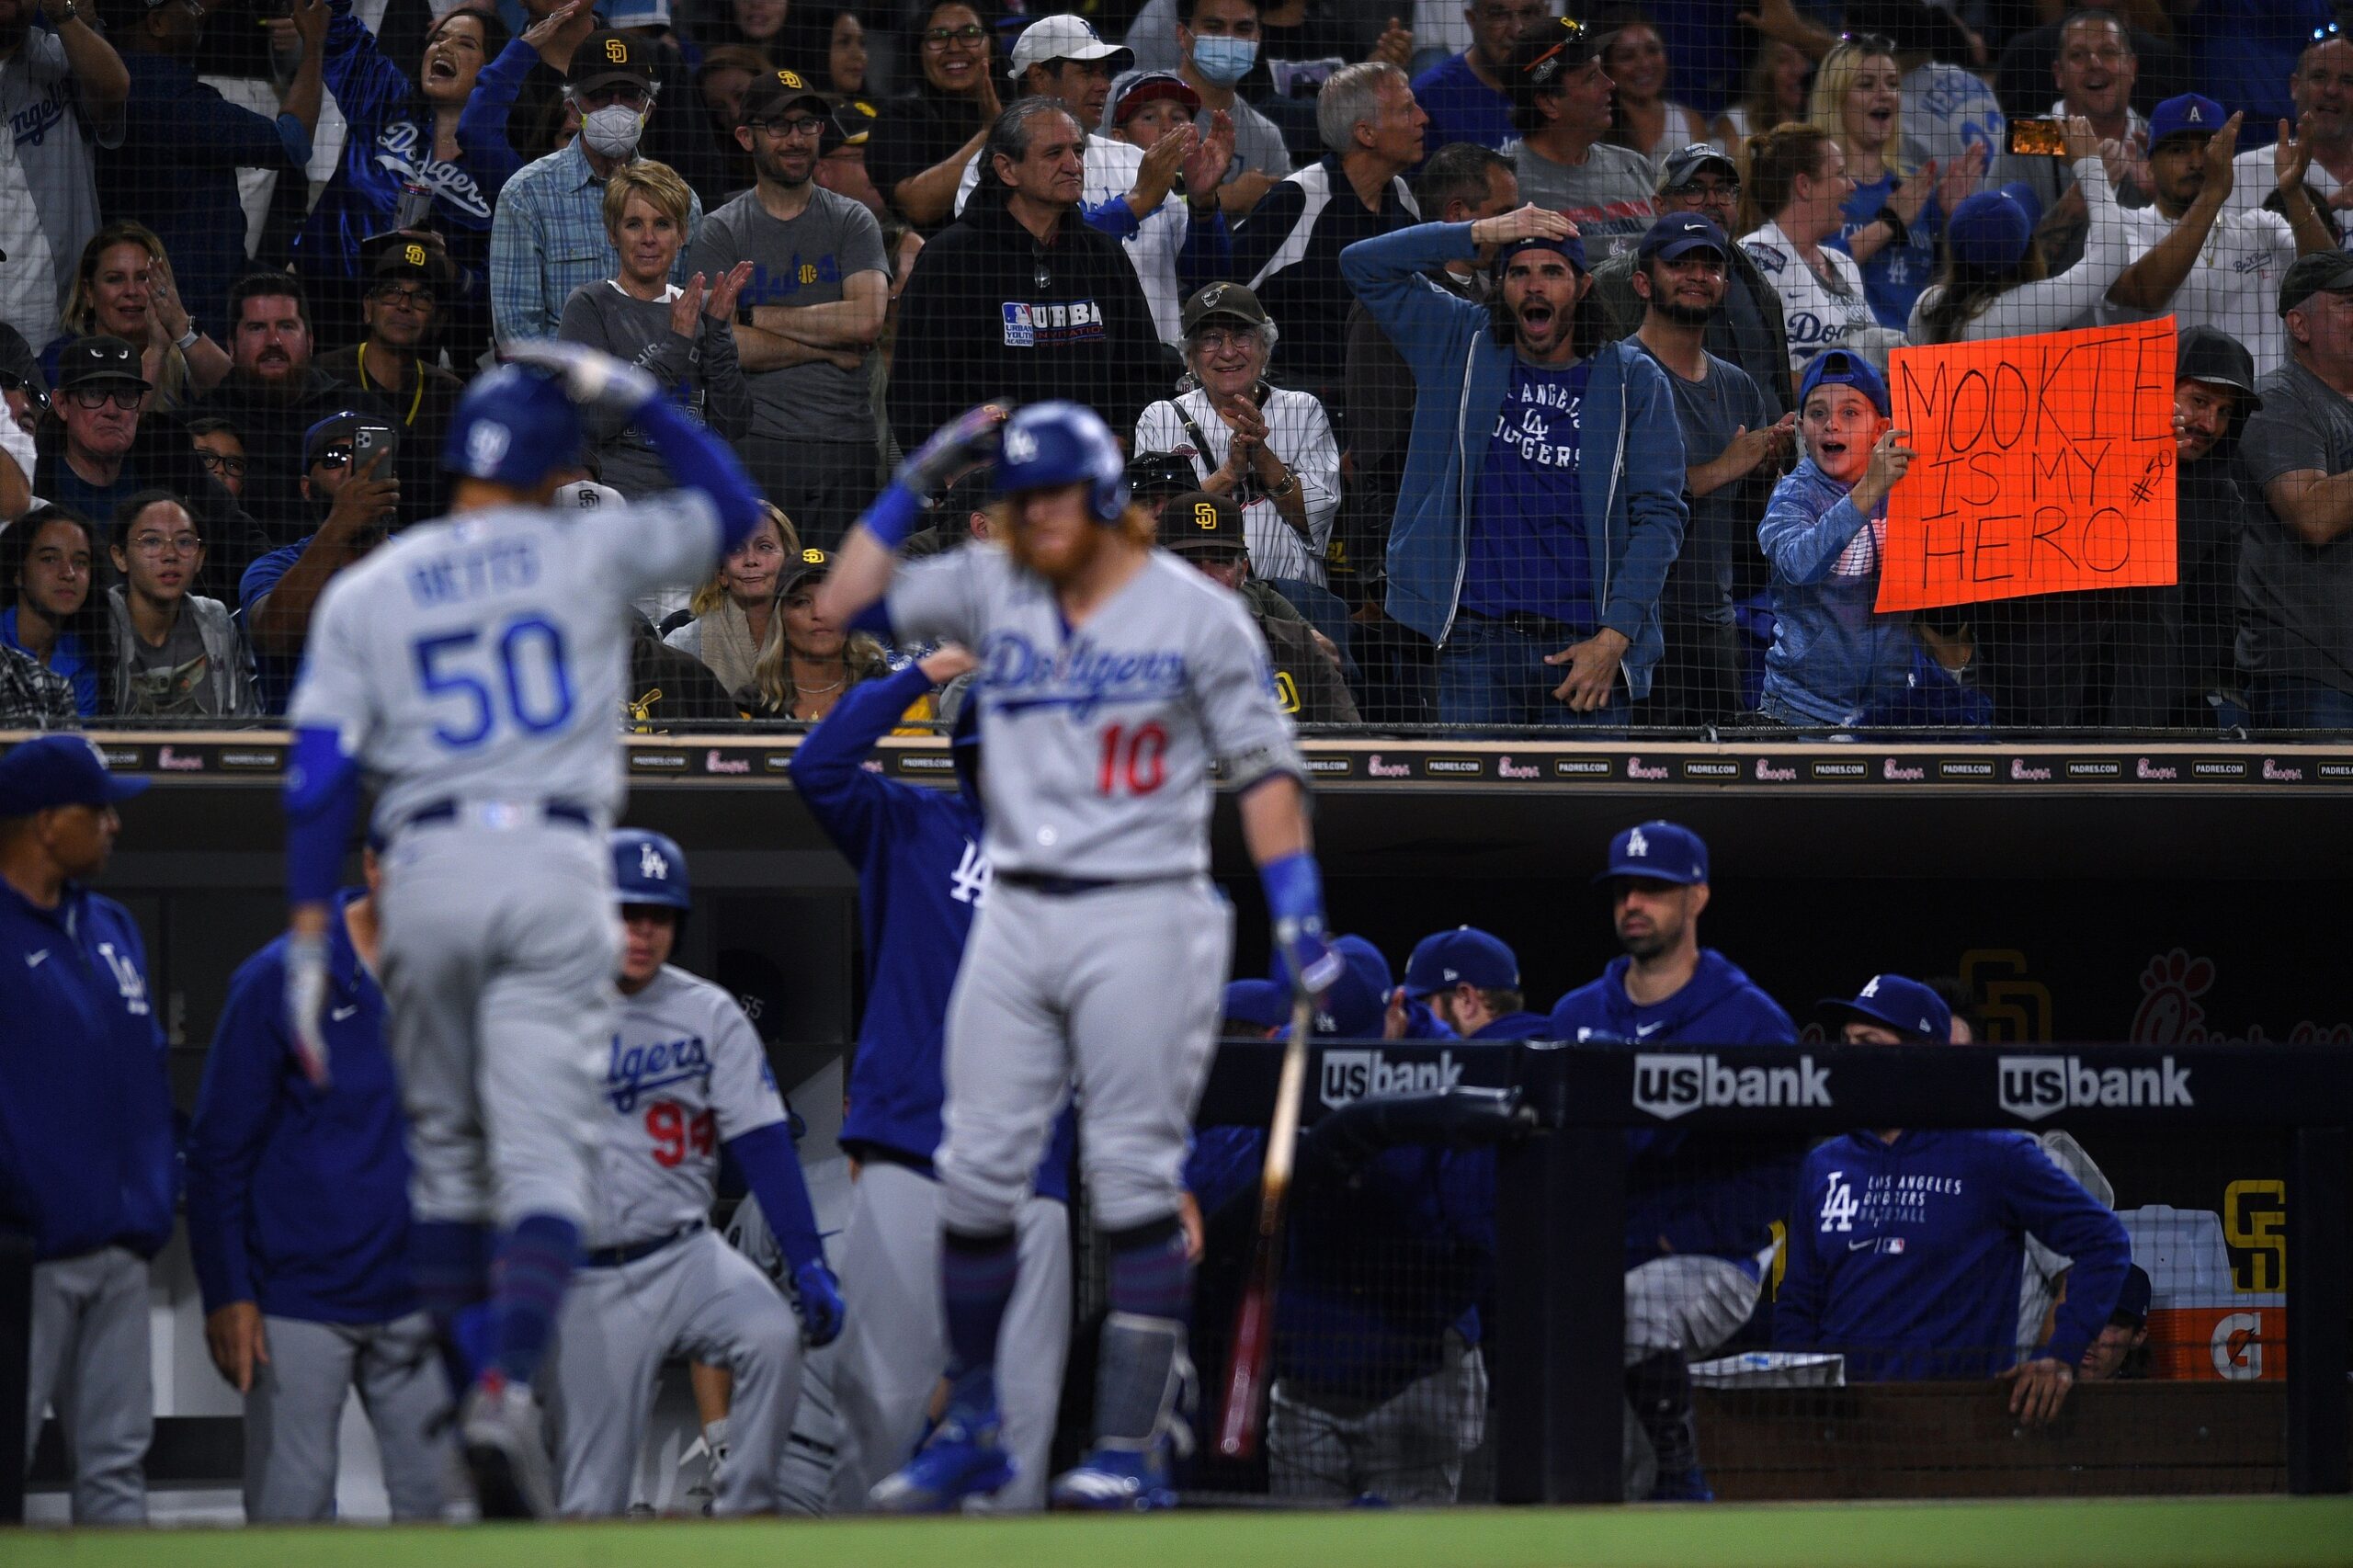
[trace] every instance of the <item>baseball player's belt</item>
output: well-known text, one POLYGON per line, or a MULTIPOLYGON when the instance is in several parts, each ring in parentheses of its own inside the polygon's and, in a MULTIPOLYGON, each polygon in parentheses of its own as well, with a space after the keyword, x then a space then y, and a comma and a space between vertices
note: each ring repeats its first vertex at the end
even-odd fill
POLYGON ((1165 881, 1189 881, 1199 874, 1188 871, 1125 879, 1086 879, 1052 876, 1030 872, 1008 871, 995 874, 994 881, 1053 896, 1072 896, 1114 888, 1165 881))
POLYGON ((651 1256, 707 1228, 704 1221, 697 1220, 663 1236, 641 1242, 592 1250, 585 1253, 581 1259, 581 1267, 606 1268, 622 1267, 651 1256))
POLYGON ((596 815, 587 806, 563 799, 535 801, 460 801, 455 797, 431 801, 409 814, 401 824, 403 830, 426 825, 466 824, 505 828, 539 821, 560 823, 594 832, 597 824, 596 815))

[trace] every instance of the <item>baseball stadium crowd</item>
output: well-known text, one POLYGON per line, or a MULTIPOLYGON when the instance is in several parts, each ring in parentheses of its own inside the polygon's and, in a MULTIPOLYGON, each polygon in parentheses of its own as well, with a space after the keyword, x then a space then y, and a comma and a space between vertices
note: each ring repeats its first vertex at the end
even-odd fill
MULTIPOLYGON (((1589 726, 2327 728, 2353 724, 2353 49, 2326 0, 1709 0, 1560 11, 1550 0, 1109 0, 1073 15, 968 0, 0 0, 0 726, 65 727, 102 719, 256 720, 281 713, 320 589, 393 530, 440 513, 440 451, 458 394, 506 345, 556 335, 642 365, 741 455, 772 506, 769 522, 694 593, 644 601, 624 722, 645 732, 739 718, 807 722, 918 654, 824 623, 813 585, 898 455, 974 402, 1074 398, 1109 420, 1169 548, 1246 598, 1301 722, 1589 726), (1888 349, 2173 317, 2178 582, 1905 613, 1875 610, 1888 498, 1914 455, 1889 426, 1888 349)), ((586 507, 665 485, 655 452, 618 425, 596 437, 566 494, 586 507)), ((946 495, 920 549, 957 550, 991 528, 985 483, 946 495)))

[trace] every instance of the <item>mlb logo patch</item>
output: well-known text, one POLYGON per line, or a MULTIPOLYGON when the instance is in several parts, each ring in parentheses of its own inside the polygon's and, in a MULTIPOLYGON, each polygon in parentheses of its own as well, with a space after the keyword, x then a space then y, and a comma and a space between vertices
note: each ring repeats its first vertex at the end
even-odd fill
POLYGON ((1882 1251, 1888 1254, 1903 1254, 1905 1250, 1905 1239, 1902 1237, 1891 1237, 1884 1240, 1882 1244, 1882 1251))
POLYGON ((1003 341, 1005 347, 1029 348, 1035 346, 1036 332, 1031 308, 1028 303, 1007 301, 1003 304, 1003 341))

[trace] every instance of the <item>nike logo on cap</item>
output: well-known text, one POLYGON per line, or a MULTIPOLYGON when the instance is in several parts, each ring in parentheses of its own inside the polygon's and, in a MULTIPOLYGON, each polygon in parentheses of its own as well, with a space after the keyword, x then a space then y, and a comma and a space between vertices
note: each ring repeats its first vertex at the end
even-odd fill
POLYGON ((28 969, 39 967, 49 956, 49 949, 42 949, 25 955, 25 960, 28 969))

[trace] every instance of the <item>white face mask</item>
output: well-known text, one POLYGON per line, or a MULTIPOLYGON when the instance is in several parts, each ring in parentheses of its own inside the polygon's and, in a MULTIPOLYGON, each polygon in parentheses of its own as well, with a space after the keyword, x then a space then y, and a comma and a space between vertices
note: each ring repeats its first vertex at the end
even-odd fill
POLYGON ((622 105, 609 105, 592 111, 582 119, 581 138, 587 148, 602 156, 616 159, 626 159, 635 154, 647 118, 646 113, 622 105))

